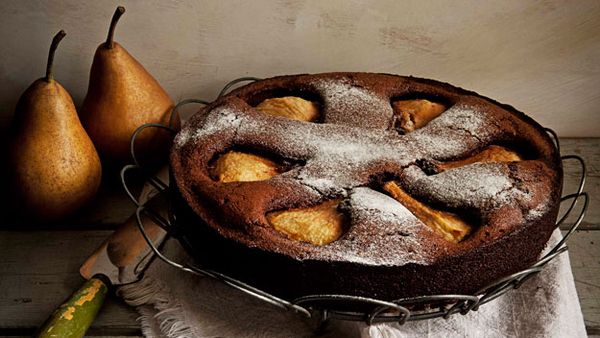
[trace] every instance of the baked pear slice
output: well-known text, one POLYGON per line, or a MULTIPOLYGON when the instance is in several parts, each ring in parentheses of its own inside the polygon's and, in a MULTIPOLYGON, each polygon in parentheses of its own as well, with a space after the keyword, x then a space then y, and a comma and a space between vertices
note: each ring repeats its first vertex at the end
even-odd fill
POLYGON ((291 209, 271 212, 266 215, 268 222, 272 225, 274 229, 291 239, 298 240, 318 245, 326 245, 338 239, 343 234, 343 216, 337 208, 341 200, 331 200, 312 207, 291 209))
POLYGON ((458 243, 472 232, 472 227, 457 215, 452 213, 435 209, 415 199, 407 193, 398 185, 393 181, 389 181, 383 185, 384 190, 390 194, 395 199, 403 205, 425 224, 431 228, 445 239, 451 242, 458 243))
POLYGON ((227 183, 228 182, 246 182, 266 180, 278 174, 279 174, 278 165, 274 162, 266 158, 253 154, 236 151, 229 151, 218 158, 210 170, 211 176, 219 182, 227 183))
POLYGON ((318 105, 314 102, 303 99, 299 97, 289 96, 285 97, 267 99, 262 102, 255 108, 262 112, 274 116, 279 116, 288 118, 294 120, 310 122, 317 120, 320 114, 318 105))
POLYGON ((397 128, 406 133, 411 132, 424 126, 447 109, 444 105, 424 99, 416 99, 414 100, 401 100, 393 102, 392 106, 395 114, 399 117, 397 128))

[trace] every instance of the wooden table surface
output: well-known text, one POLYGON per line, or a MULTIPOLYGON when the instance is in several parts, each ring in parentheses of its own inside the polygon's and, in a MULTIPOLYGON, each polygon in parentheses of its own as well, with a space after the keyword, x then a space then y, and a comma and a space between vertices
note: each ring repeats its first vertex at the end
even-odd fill
MULTIPOLYGON (((78 273, 79 266, 92 251, 111 233, 111 229, 125 220, 135 209, 118 186, 103 187, 97 199, 92 205, 65 222, 50 226, 33 226, 11 222, 0 224, 0 337, 30 336, 49 314, 81 284, 82 280, 78 273)), ((600 336, 600 139, 561 139, 562 154, 578 154, 586 160, 588 171, 586 190, 592 196, 586 218, 568 244, 571 262, 587 331, 590 336, 600 336)), ((120 337, 141 336, 136 312, 112 294, 107 300, 100 314, 88 332, 87 336, 120 337)), ((578 172, 573 162, 565 165, 565 192, 571 192, 576 186, 578 172)))

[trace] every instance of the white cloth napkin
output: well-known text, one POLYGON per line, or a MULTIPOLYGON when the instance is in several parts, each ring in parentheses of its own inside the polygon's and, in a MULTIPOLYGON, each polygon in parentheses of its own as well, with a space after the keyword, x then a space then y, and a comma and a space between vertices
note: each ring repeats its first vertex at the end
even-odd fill
MULTIPOLYGON (((119 293, 129 305, 135 306, 139 312, 143 334, 148 337, 309 337, 314 335, 310 326, 298 316, 273 307, 209 278, 196 276, 179 270, 155 258, 140 282, 121 287, 119 293)), ((447 319, 436 319, 407 323, 401 326, 397 324, 381 324, 370 326, 357 322, 332 321, 323 337, 534 337, 586 337, 585 327, 573 279, 568 253, 563 253, 547 265, 544 270, 518 288, 489 303, 482 305, 478 311, 464 315, 456 314, 447 319)), ((190 259, 176 240, 170 239, 165 243, 164 253, 180 263, 190 259)), ((562 235, 557 229, 549 243, 556 244, 562 235)))

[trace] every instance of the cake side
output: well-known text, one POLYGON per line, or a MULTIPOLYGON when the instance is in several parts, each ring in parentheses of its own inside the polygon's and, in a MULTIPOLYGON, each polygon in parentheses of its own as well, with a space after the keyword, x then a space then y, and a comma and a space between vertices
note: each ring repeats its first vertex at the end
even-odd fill
POLYGON ((392 286, 388 299, 418 290, 427 293, 452 289, 470 291, 500 275, 516 271, 532 263, 551 234, 559 200, 562 175, 557 152, 541 127, 511 107, 498 105, 473 93, 434 81, 379 74, 336 73, 279 77, 257 82, 241 88, 216 101, 194 116, 178 136, 171 157, 173 176, 185 205, 191 206, 184 228, 194 233, 200 229, 208 230, 207 242, 221 244, 204 246, 218 252, 228 247, 222 256, 203 252, 218 267, 231 267, 231 273, 272 289, 274 284, 245 274, 244 266, 260 272, 263 267, 246 260, 241 265, 229 260, 229 256, 255 257, 271 268, 295 270, 293 281, 278 281, 278 285, 287 285, 292 295, 319 289, 331 292, 362 292, 372 296, 386 285, 392 286), (340 238, 324 246, 293 240, 274 230, 265 217, 271 211, 310 206, 338 198, 347 224, 340 238), (283 172, 265 181, 219 183, 211 177, 209 169, 214 158, 230 149, 248 149, 293 163, 283 172), (403 191, 422 202, 462 215, 478 224, 474 231, 457 244, 444 240, 383 188, 383 181, 394 180, 403 191), (418 130, 402 135, 396 131, 392 102, 399 98, 420 96, 440 100, 449 108, 418 130), (321 109, 320 121, 310 123, 265 115, 253 108, 268 97, 294 95, 318 102, 321 109), (463 158, 496 144, 518 149, 524 159, 516 162, 474 163, 432 174, 427 168, 463 158), (332 276, 330 288, 318 275, 327 271, 332 276), (208 227, 191 225, 199 219, 208 223, 208 227), (454 274, 442 284, 434 279, 454 274), (415 277, 426 289, 414 288, 415 277), (301 280, 302 288, 288 286, 301 280))

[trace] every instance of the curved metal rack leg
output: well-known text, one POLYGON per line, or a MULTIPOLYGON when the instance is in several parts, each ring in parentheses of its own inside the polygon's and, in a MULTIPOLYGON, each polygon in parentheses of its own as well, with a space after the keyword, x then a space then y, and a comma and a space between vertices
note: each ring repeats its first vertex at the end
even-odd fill
POLYGON ((261 80, 260 78, 254 77, 243 77, 241 78, 235 79, 226 84, 218 95, 217 98, 219 98, 227 93, 234 85, 245 82, 253 82, 261 80))

